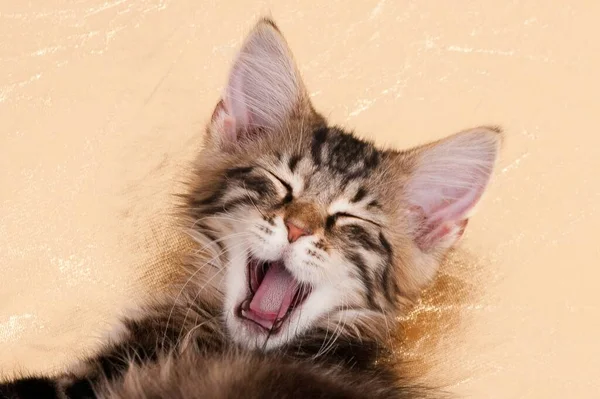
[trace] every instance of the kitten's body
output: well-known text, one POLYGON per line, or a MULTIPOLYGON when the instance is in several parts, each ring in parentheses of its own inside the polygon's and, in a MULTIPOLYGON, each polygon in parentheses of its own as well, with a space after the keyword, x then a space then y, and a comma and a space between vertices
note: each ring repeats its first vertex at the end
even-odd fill
POLYGON ((72 371, 55 377, 41 376, 18 380, 0 386, 0 398, 112 398, 116 399, 137 398, 211 399, 318 398, 434 398, 433 392, 408 381, 390 350, 389 343, 369 335, 359 338, 352 334, 341 333, 334 342, 331 338, 331 331, 317 328, 274 351, 266 352, 246 349, 232 343, 226 332, 218 293, 209 288, 206 296, 198 299, 196 290, 190 288, 205 287, 206 279, 197 273, 192 280, 186 279, 177 286, 189 288, 175 291, 161 300, 137 312, 141 318, 126 318, 114 340, 108 343, 93 357, 75 366, 72 371))
POLYGON ((407 151, 383 150, 331 125, 313 109, 285 41, 271 20, 262 20, 251 33, 234 64, 222 102, 218 104, 207 130, 206 145, 199 157, 183 208, 185 227, 201 246, 189 263, 189 273, 166 295, 123 322, 119 330, 98 354, 61 376, 17 380, 0 386, 0 393, 8 397, 222 398, 317 397, 350 398, 414 398, 432 396, 430 391, 408 384, 392 354, 390 336, 403 309, 433 277, 441 259, 461 235, 469 213, 485 189, 496 158, 499 136, 495 129, 479 128, 460 133, 445 140, 407 151))

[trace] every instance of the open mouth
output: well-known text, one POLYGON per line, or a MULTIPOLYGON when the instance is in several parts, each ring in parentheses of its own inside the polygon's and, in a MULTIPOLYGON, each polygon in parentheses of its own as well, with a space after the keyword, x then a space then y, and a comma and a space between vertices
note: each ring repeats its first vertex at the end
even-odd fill
POLYGON ((248 320, 268 331, 272 334, 278 332, 282 325, 290 316, 307 298, 311 290, 309 286, 298 282, 286 268, 282 261, 269 262, 251 259, 248 262, 248 276, 249 296, 242 302, 237 311, 238 317, 248 320))

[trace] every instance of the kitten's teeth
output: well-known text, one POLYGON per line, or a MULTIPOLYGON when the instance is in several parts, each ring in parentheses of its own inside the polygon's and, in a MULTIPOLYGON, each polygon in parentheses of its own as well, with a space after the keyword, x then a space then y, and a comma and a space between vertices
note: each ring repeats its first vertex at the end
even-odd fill
POLYGON ((281 326, 283 324, 284 318, 280 318, 282 319, 277 319, 272 328, 272 330, 278 330, 281 326))
POLYGON ((242 313, 246 312, 249 308, 249 305, 250 301, 251 300, 247 299, 243 301, 240 307, 242 311, 242 313))

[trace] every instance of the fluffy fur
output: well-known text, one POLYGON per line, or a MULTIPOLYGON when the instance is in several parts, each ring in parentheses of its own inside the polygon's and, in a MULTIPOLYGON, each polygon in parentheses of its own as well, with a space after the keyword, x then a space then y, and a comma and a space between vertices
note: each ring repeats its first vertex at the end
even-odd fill
POLYGON ((391 353, 389 337, 406 305, 433 279, 440 261, 464 231, 470 212, 482 195, 492 173, 500 141, 499 129, 482 127, 461 132, 443 140, 406 151, 382 149, 326 122, 313 108, 285 40, 273 22, 262 19, 252 31, 233 64, 227 86, 207 128, 205 147, 199 156, 182 209, 184 226, 200 246, 188 263, 188 274, 165 296, 123 321, 118 333, 99 353, 63 376, 22 379, 0 385, 0 392, 7 397, 215 398, 320 397, 418 398, 432 396, 432 392, 407 383, 391 353), (274 298, 282 295, 264 285, 279 278, 296 290, 292 302, 280 306, 277 318, 260 309, 253 300, 261 286, 274 298), (266 275, 280 269, 276 277, 266 275))

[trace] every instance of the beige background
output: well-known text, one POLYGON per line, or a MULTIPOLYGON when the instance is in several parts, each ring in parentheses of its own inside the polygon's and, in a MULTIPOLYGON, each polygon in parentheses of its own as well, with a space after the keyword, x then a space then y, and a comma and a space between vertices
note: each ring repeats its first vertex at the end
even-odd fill
POLYGON ((317 107, 337 123, 355 128, 365 136, 403 148, 479 124, 502 124, 508 132, 497 175, 459 250, 443 268, 438 283, 406 321, 406 336, 397 349, 436 381, 463 398, 600 398, 600 332, 599 255, 600 201, 598 112, 600 108, 600 1, 551 2, 543 0, 515 1, 303 1, 271 2, 168 0, 74 0, 0 1, 0 372, 56 370, 91 348, 122 307, 154 289, 165 273, 171 250, 181 246, 170 216, 172 200, 201 141, 202 128, 217 98, 236 47, 259 13, 272 12, 293 48, 317 107))

